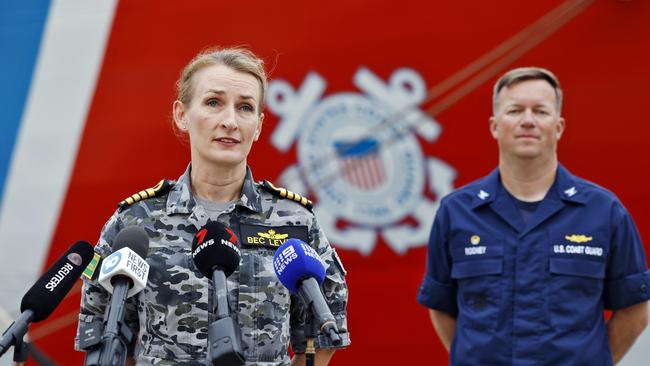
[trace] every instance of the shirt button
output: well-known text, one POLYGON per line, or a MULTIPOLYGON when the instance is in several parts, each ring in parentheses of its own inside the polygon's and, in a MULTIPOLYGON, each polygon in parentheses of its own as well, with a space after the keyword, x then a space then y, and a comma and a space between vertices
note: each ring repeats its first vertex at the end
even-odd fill
POLYGON ((646 292, 647 290, 647 286, 646 284, 642 284, 640 287, 640 291, 642 292, 646 292))

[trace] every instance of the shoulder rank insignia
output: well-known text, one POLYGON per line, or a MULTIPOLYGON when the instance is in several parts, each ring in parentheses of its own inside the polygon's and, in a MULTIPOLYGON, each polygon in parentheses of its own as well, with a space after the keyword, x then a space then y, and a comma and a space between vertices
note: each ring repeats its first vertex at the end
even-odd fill
POLYGON ((295 201, 299 203, 304 206, 311 211, 313 207, 312 201, 298 194, 288 190, 284 188, 279 188, 274 186, 273 184, 266 180, 264 180, 261 184, 264 189, 269 192, 279 197, 295 201))
POLYGON ((168 180, 162 180, 153 187, 144 190, 134 194, 120 202, 118 205, 120 211, 137 202, 142 200, 162 195, 166 193, 171 189, 172 185, 172 181, 168 180))

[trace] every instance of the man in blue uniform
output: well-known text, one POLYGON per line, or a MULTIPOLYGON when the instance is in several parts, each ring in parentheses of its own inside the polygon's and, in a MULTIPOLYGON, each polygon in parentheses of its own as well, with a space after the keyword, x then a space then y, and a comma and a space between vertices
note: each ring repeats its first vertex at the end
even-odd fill
POLYGON ((520 68, 509 71, 495 83, 490 131, 499 146, 499 167, 489 175, 457 190, 443 199, 432 228, 428 249, 427 270, 418 295, 418 302, 429 308, 434 327, 444 345, 449 350, 451 365, 612 365, 621 359, 648 323, 647 301, 650 297, 650 278, 640 237, 629 213, 612 193, 590 182, 574 176, 557 161, 557 143, 563 133, 565 122, 561 116, 562 92, 555 76, 547 70, 538 68, 520 68), (614 312, 608 321, 604 320, 603 309, 610 309, 614 312))

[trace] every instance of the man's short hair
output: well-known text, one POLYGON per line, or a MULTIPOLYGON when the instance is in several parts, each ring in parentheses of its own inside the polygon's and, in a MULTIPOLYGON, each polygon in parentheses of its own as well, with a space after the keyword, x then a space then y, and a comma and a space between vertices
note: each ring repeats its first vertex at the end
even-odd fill
POLYGON ((523 67, 510 70, 498 79, 493 88, 493 101, 492 105, 493 109, 493 114, 495 114, 498 106, 498 99, 500 91, 504 88, 508 88, 518 83, 529 80, 546 80, 553 88, 556 95, 556 106, 558 114, 560 114, 562 105, 563 93, 558 80, 552 72, 546 69, 538 67, 523 67))

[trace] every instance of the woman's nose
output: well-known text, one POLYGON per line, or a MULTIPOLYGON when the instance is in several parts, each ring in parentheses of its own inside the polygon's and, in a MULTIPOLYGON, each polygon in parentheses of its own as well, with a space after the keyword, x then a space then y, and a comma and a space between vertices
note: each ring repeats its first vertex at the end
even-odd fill
POLYGON ((234 107, 224 108, 223 112, 220 117, 221 118, 220 125, 227 129, 236 129, 237 127, 236 119, 236 115, 234 107))

